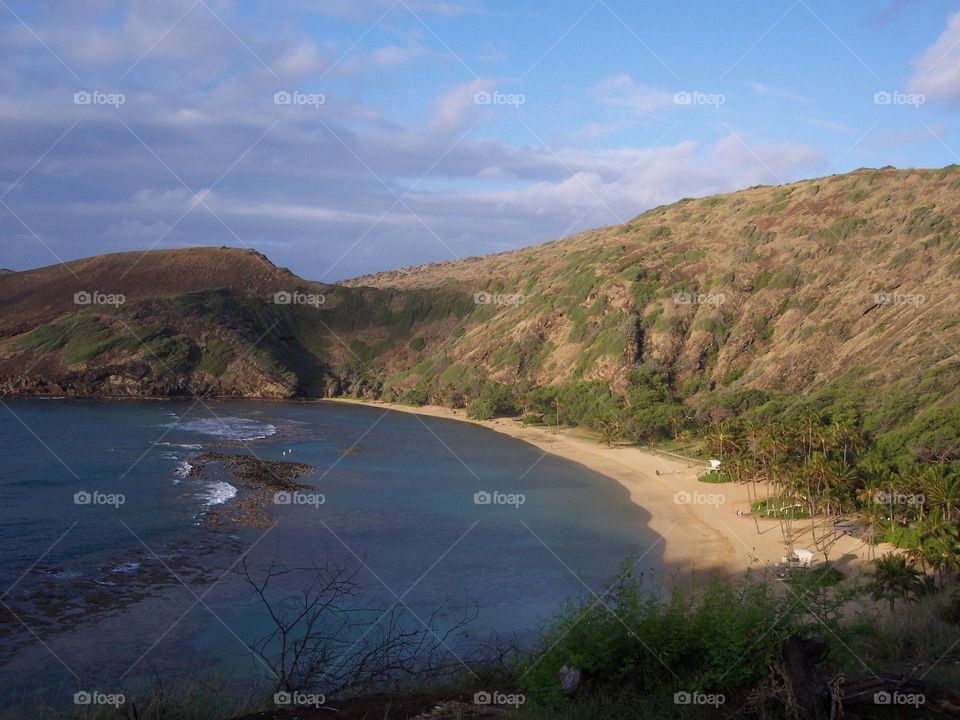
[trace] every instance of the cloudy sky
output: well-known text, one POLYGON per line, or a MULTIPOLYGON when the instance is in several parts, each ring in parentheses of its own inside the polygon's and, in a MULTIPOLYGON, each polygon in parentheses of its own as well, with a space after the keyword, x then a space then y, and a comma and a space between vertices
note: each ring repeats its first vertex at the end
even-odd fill
POLYGON ((960 13, 954 1, 769 0, 638 2, 634 0, 259 0, 0 0, 0 267, 26 269, 99 253, 204 245, 253 246, 304 277, 331 281, 383 269, 502 251, 625 220, 652 206, 678 199, 872 166, 939 166, 960 161, 960 13))

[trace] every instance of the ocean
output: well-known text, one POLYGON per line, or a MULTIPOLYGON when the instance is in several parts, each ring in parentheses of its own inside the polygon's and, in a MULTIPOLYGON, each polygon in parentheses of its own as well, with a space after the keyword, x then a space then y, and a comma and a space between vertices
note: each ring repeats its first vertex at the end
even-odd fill
POLYGON ((10 703, 40 697, 54 706, 84 688, 116 693, 158 677, 169 684, 200 677, 228 677, 245 687, 270 686, 269 666, 250 651, 273 629, 266 610, 238 569, 248 567, 253 578, 282 567, 266 593, 278 602, 305 590, 320 568, 350 568, 356 584, 356 608, 394 608, 415 625, 434 617, 441 626, 467 607, 476 619, 448 642, 451 653, 464 653, 494 635, 526 643, 567 598, 602 593, 628 559, 642 558, 635 568, 652 586, 658 582, 662 558, 643 509, 631 503, 625 490, 612 480, 509 437, 475 425, 366 407, 323 402, 193 401, 105 401, 54 399, 7 399, 0 410, 0 696, 10 703), (261 492, 214 462, 197 474, 197 456, 210 452, 310 464, 297 493, 261 492))

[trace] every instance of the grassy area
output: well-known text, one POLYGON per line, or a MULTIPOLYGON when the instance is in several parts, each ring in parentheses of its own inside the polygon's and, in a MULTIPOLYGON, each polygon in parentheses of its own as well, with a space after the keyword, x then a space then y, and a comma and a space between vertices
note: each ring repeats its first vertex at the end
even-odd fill
POLYGON ((698 481, 705 483, 716 484, 729 483, 733 480, 727 473, 716 470, 713 470, 709 472, 698 476, 698 481))

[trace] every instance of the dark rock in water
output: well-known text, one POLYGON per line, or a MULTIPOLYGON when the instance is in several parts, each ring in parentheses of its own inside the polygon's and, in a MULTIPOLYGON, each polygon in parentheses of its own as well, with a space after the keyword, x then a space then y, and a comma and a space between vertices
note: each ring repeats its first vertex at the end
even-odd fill
POLYGON ((245 491, 241 497, 226 506, 218 506, 208 519, 213 525, 222 525, 236 522, 249 527, 267 527, 270 523, 269 506, 277 503, 279 496, 310 489, 309 485, 298 482, 298 478, 316 469, 311 465, 302 463, 264 459, 248 455, 235 455, 223 453, 205 452, 191 459, 191 476, 204 477, 208 463, 221 463, 245 491))
POLYGON ((289 491, 306 489, 310 487, 296 482, 299 477, 313 470, 313 466, 302 463, 262 459, 247 455, 235 455, 220 453, 203 453, 190 460, 194 468, 190 475, 203 475, 204 465, 210 462, 221 462, 227 466, 233 476, 243 483, 270 490, 289 491))

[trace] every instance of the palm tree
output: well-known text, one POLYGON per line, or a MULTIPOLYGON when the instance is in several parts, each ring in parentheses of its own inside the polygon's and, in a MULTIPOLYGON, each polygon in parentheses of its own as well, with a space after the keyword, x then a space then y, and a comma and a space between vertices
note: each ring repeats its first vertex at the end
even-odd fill
POLYGON ((917 548, 913 548, 907 552, 912 557, 919 558, 924 568, 928 565, 936 574, 941 588, 944 583, 944 576, 946 572, 956 570, 960 561, 960 531, 957 526, 951 523, 943 522, 939 512, 935 512, 929 519, 918 526, 921 539, 917 548))
POLYGON ((719 460, 723 463, 724 450, 727 449, 732 451, 738 447, 735 441, 733 433, 725 428, 722 423, 715 426, 713 430, 705 435, 704 439, 711 453, 716 451, 719 460))
POLYGON ((920 477, 920 485, 924 493, 926 504, 932 509, 939 509, 943 514, 943 518, 948 522, 952 522, 960 506, 960 476, 951 467, 944 465, 935 465, 926 467, 920 477))
MULTIPOLYGON (((882 503, 877 503, 885 495, 890 498, 899 482, 899 476, 897 470, 887 463, 872 458, 859 466, 861 478, 863 479, 863 486, 856 499, 870 511, 875 510, 874 506, 882 503)), ((891 530, 894 526, 894 513, 890 512, 888 518, 891 530)))
POLYGON ((671 413, 667 419, 672 428, 675 442, 677 441, 680 428, 684 425, 685 419, 683 415, 678 413, 671 413))
POLYGON ((922 592, 924 585, 921 572, 911 565, 903 555, 894 553, 888 553, 875 561, 874 580, 872 584, 872 596, 877 600, 885 599, 889 602, 891 613, 898 599, 908 601, 916 599, 922 592))

